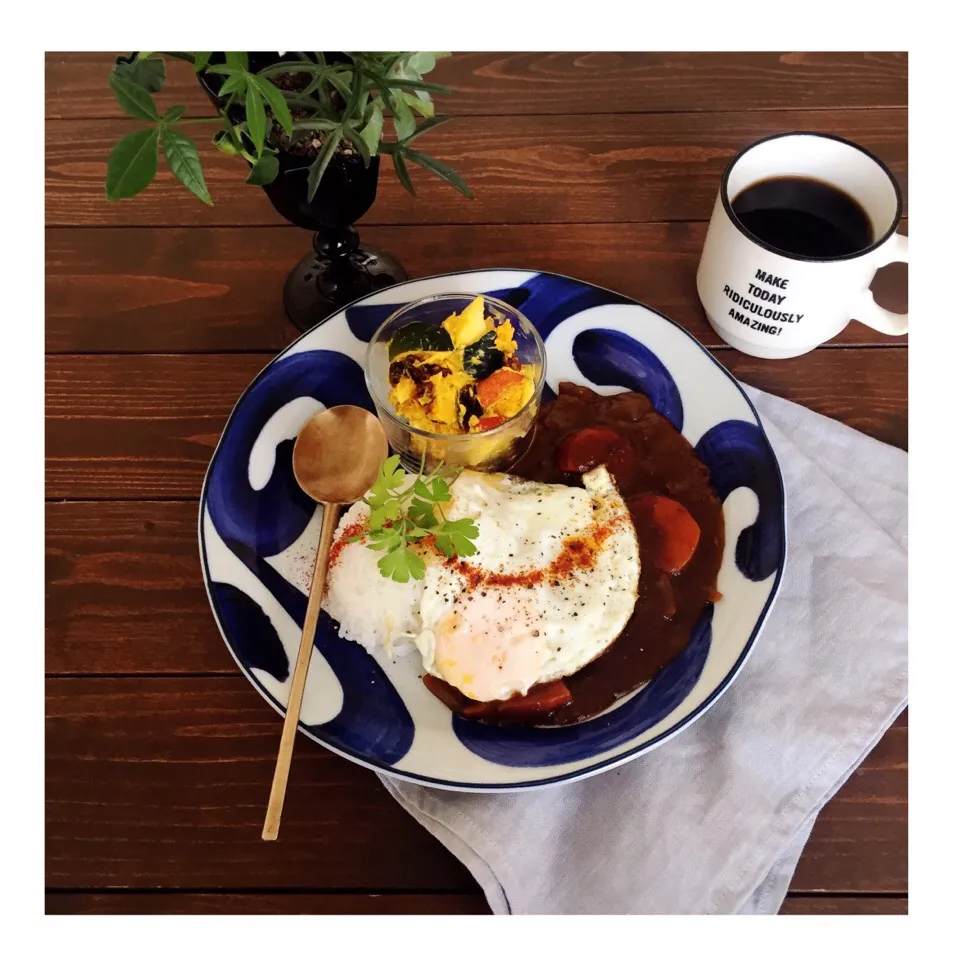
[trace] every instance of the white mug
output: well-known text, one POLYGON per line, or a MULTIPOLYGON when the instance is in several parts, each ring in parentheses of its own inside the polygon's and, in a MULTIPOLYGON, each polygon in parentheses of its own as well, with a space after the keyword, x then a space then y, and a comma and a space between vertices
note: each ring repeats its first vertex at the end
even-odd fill
POLYGON ((858 145, 834 136, 803 132, 774 135, 751 145, 736 155, 725 170, 709 225, 697 275, 698 293, 711 326, 727 343, 746 354, 769 359, 789 358, 803 354, 837 335, 854 318, 887 335, 902 335, 908 331, 908 314, 895 314, 877 305, 869 288, 877 269, 893 261, 908 261, 908 239, 897 232, 903 201, 896 179, 883 163, 858 145), (733 202, 744 189, 761 181, 784 176, 814 179, 836 187, 858 202, 870 221, 874 243, 847 256, 823 259, 792 254, 772 246, 750 233, 734 213, 733 202))

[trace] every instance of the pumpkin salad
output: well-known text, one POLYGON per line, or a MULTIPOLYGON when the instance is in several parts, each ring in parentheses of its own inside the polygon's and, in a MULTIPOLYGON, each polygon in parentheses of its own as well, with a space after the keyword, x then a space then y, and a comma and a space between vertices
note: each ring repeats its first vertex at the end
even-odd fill
POLYGON ((484 297, 478 296, 458 314, 452 314, 440 326, 414 321, 400 328, 389 343, 389 399, 398 413, 415 428, 440 434, 480 433, 498 426, 519 413, 535 393, 536 367, 519 362, 514 328, 509 318, 497 320, 484 312, 484 297))

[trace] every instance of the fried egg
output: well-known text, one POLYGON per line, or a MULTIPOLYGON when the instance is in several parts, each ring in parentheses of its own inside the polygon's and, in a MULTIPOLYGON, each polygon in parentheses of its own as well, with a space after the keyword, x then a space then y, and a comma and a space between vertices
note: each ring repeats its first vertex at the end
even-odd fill
POLYGON ((477 701, 503 700, 526 693, 531 687, 575 673, 606 650, 625 628, 636 603, 640 571, 639 546, 627 507, 606 469, 601 466, 583 475, 584 488, 533 482, 507 475, 465 471, 452 487, 453 501, 443 509, 448 519, 473 518, 479 530, 476 556, 427 564, 419 610, 422 629, 413 639, 427 671, 477 701))

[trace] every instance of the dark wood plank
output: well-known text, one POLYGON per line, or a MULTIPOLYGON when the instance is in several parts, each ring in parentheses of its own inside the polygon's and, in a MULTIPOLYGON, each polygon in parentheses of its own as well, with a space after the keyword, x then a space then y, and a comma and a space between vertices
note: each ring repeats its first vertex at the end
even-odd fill
MULTIPOLYGON (((437 100, 442 112, 453 115, 570 114, 691 111, 727 111, 734 105, 739 109, 773 109, 907 105, 907 55, 903 53, 821 52, 680 53, 676 52, 508 53, 468 52, 442 60, 428 79, 452 87, 452 93, 437 100)), ((122 112, 105 81, 115 61, 115 53, 46 53, 46 119, 84 119, 122 116, 122 112)), ((163 105, 185 103, 191 116, 211 116, 211 108, 188 64, 167 60, 167 85, 157 101, 163 105)))
POLYGON ((908 897, 820 897, 788 896, 780 910, 780 915, 860 915, 864 914, 883 915, 908 915, 908 897))
POLYGON ((47 690, 46 755, 46 885, 53 887, 123 886, 248 889, 275 888, 475 891, 475 885, 465 868, 391 799, 373 774, 300 737, 284 809, 283 831, 279 843, 264 843, 260 836, 280 731, 280 719, 243 678, 157 679, 48 680, 47 690))
MULTIPOLYGON (((456 167, 472 186, 476 198, 471 202, 434 176, 414 174, 419 197, 408 196, 386 164, 380 180, 379 196, 365 222, 378 224, 608 222, 709 219, 724 166, 740 148, 768 134, 798 129, 840 134, 856 140, 886 161, 905 186, 907 165, 907 109, 879 108, 750 112, 536 117, 465 117, 425 136, 422 148, 456 167)), ((115 141, 135 127, 134 121, 112 120, 56 120, 46 123, 46 223, 52 226, 275 225, 283 222, 260 190, 245 184, 245 163, 223 155, 205 140, 200 145, 205 173, 216 206, 204 206, 163 168, 150 188, 139 197, 111 204, 104 199, 105 161, 115 141)))
POLYGON ((197 502, 138 502, 47 503, 46 508, 46 670, 48 674, 95 674, 218 673, 236 677, 238 670, 216 627, 204 588, 197 541, 197 502))
MULTIPOLYGON (((284 315, 280 294, 286 275, 309 247, 309 235, 293 226, 266 231, 231 228, 145 230, 136 228, 49 228, 46 237, 46 346, 48 352, 227 352, 235 350, 279 350, 299 333, 284 315)), ((618 290, 665 313, 709 346, 723 343, 705 320, 696 292, 695 277, 706 228, 705 223, 659 223, 503 226, 375 226, 364 229, 364 240, 398 255, 412 278, 460 270, 508 266, 556 272, 618 290)), ((883 305, 902 313, 907 303, 906 264, 892 264, 880 271, 874 286, 883 305)), ((832 344, 890 344, 907 340, 885 337, 854 321, 832 344)))
MULTIPOLYGON (((133 914, 140 915, 170 914, 233 915, 327 915, 331 914, 390 915, 408 914, 419 915, 489 914, 489 907, 483 894, 319 894, 309 893, 263 894, 211 893, 125 893, 112 891, 95 893, 46 893, 45 914, 50 915, 96 914, 103 915, 133 914)), ((783 915, 815 915, 908 914, 907 897, 811 897, 790 895, 779 912, 783 915)))
MULTIPOLYGON (((245 679, 239 678, 99 679, 52 679, 47 681, 46 769, 46 881, 49 888, 145 887, 253 889, 272 888, 477 891, 466 870, 392 800, 372 774, 301 737, 284 813, 284 831, 280 843, 263 844, 260 829, 275 753, 280 721, 245 679)), ((821 815, 793 887, 799 891, 906 892, 906 719, 905 715, 821 815)))
POLYGON ((908 444, 907 383, 908 349, 902 348, 868 350, 851 348, 846 350, 818 350, 799 358, 778 363, 749 357, 732 350, 715 351, 714 356, 739 380, 757 388, 787 399, 846 424, 883 442, 906 450, 908 444))
POLYGON ((291 915, 438 915, 491 914, 486 899, 481 892, 462 894, 439 893, 435 894, 234 893, 227 892, 193 893, 143 892, 111 892, 98 893, 47 893, 45 897, 45 914, 50 915, 75 914, 114 914, 291 915))
MULTIPOLYGON (((270 359, 267 354, 211 355, 116 355, 52 356, 47 358, 46 411, 47 496, 53 499, 120 499, 193 498, 199 495, 205 470, 228 414, 247 384, 270 359)), ((801 403, 887 442, 907 447, 907 349, 852 348, 848 350, 820 350, 781 364, 747 357, 729 349, 716 351, 717 358, 741 380, 801 403)))

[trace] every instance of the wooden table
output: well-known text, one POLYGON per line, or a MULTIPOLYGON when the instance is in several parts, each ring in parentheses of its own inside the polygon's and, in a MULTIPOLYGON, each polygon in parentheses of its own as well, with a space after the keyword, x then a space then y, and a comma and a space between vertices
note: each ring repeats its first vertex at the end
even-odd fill
MULTIPOLYGON (((111 145, 131 128, 106 87, 111 55, 51 54, 46 65, 47 417, 46 876, 48 912, 481 912, 486 902, 463 866, 392 801, 373 775, 301 737, 289 789, 281 843, 265 844, 259 837, 280 730, 276 715, 239 673, 216 629, 202 583, 196 536, 198 499, 204 471, 231 407, 250 379, 297 333, 283 313, 280 294, 285 274, 308 247, 309 235, 283 222, 238 164, 207 147, 202 150, 215 207, 205 207, 164 172, 141 198, 112 205, 104 201, 104 163, 111 145)), ((611 287, 651 304, 691 330, 740 380, 804 404, 900 448, 907 443, 907 344, 853 322, 835 341, 800 359, 777 363, 749 358, 724 347, 706 323, 693 286, 696 263, 723 166, 741 146, 772 132, 801 128, 850 136, 881 156, 907 188, 907 57, 899 54, 468 54, 442 61, 435 78, 456 88, 443 107, 459 119, 429 137, 430 150, 462 171, 477 195, 471 203, 437 180, 417 177, 418 199, 408 197, 386 168, 361 236, 397 255, 413 277, 473 267, 511 266, 556 271, 611 287)), ((907 726, 904 714, 821 814, 795 875, 784 913, 901 913, 906 911, 907 726)), ((210 112, 189 68, 174 63, 161 104, 186 103, 194 116, 210 112)), ((896 264, 884 270, 874 286, 884 305, 904 309, 906 270, 896 264)))

